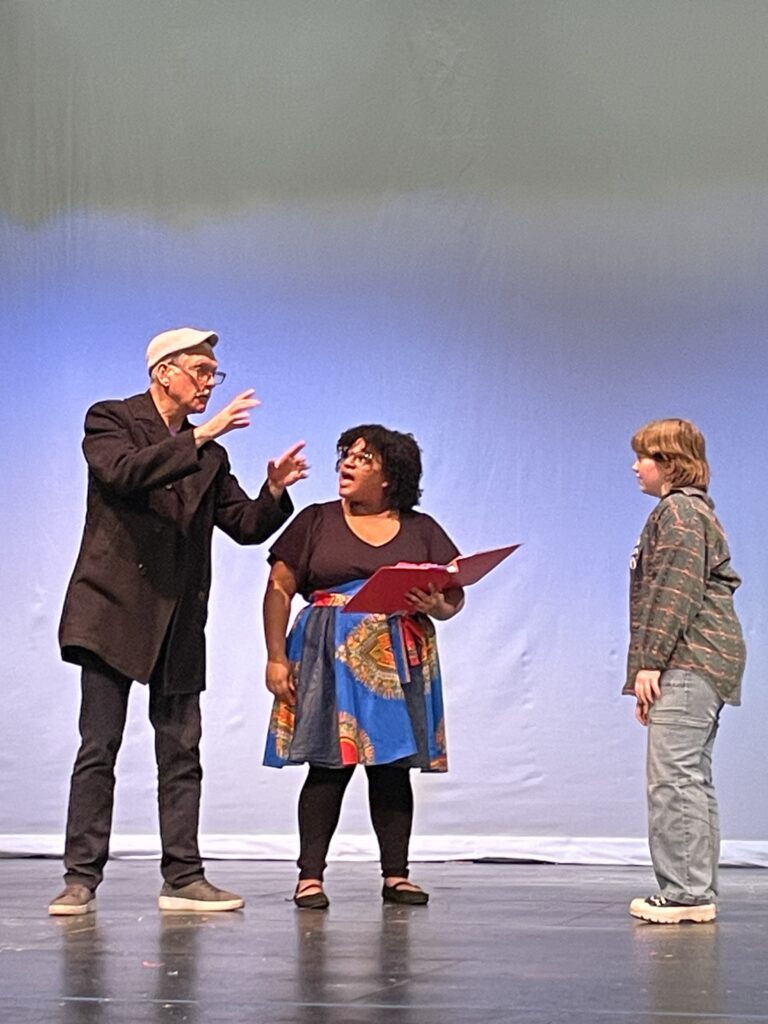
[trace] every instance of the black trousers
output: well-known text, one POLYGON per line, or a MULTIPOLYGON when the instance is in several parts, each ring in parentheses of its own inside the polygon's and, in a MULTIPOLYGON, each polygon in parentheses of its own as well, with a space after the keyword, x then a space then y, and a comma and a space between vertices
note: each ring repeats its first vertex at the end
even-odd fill
MULTIPOLYGON (((66 884, 84 884, 94 891, 101 881, 108 857, 112 822, 116 759, 122 741, 132 680, 102 664, 82 669, 82 698, 79 724, 81 743, 72 772, 64 854, 66 884)), ((154 730, 158 783, 158 804, 162 853, 161 870, 165 880, 176 887, 204 877, 197 839, 202 772, 199 753, 201 726, 199 694, 163 696, 159 684, 149 681, 149 717, 154 730)))
MULTIPOLYGON (((380 847, 382 877, 408 877, 408 852, 413 816, 413 798, 409 770, 400 765, 366 766, 371 820, 380 847)), ((299 798, 300 855, 298 860, 299 878, 323 878, 329 845, 338 823, 344 793, 354 771, 354 766, 334 769, 311 766, 299 798)))

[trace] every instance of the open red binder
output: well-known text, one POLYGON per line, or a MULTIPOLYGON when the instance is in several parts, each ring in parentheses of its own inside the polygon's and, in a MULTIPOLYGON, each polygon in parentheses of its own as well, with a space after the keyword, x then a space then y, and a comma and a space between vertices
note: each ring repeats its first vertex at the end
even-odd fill
POLYGON ((406 595, 413 587, 428 591, 430 583, 441 591, 450 587, 467 586, 479 581, 521 545, 516 544, 463 556, 459 556, 447 565, 403 562, 379 568, 341 610, 345 612, 372 612, 386 614, 409 611, 411 607, 406 595))

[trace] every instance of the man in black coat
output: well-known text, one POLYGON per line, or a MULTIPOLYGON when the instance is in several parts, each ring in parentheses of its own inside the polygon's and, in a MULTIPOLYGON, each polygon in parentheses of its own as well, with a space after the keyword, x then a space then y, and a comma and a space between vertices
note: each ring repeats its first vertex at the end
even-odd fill
POLYGON ((131 684, 135 680, 149 685, 149 715, 155 734, 163 883, 158 905, 164 910, 209 911, 240 909, 243 898, 219 889, 206 880, 197 842, 201 777, 199 746, 201 731, 199 694, 205 687, 205 626, 211 575, 211 538, 216 526, 240 544, 261 544, 285 522, 294 508, 284 488, 307 476, 302 441, 268 464, 268 477, 257 498, 250 499, 231 472, 226 452, 214 439, 250 424, 250 410, 259 404, 252 389, 242 392, 219 413, 194 427, 187 415, 205 413, 213 388, 223 380, 214 353, 217 334, 185 327, 163 332, 151 341, 146 352, 151 381, 147 392, 127 399, 97 403, 86 414, 83 448, 88 467, 87 513, 81 547, 66 595, 59 634, 63 659, 82 666, 81 743, 72 774, 65 846, 65 888, 48 906, 54 915, 84 914, 95 909, 95 893, 108 857, 112 817, 115 761, 122 739, 131 684))

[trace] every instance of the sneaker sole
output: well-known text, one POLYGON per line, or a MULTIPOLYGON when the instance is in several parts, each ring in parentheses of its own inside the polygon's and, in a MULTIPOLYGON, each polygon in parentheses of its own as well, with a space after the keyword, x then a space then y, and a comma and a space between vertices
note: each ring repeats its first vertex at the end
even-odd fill
POLYGON ((160 896, 158 900, 159 909, 163 911, 180 911, 198 913, 220 912, 237 910, 243 908, 246 900, 240 898, 218 901, 197 900, 170 896, 160 896))
POLYGON ((630 915, 638 919, 657 924, 704 923, 716 920, 716 908, 712 906, 668 908, 665 910, 649 908, 636 909, 630 908, 630 915))
POLYGON ((82 905, 50 904, 48 908, 48 914, 51 916, 77 916, 87 914, 96 911, 96 901, 92 900, 86 904, 82 905))

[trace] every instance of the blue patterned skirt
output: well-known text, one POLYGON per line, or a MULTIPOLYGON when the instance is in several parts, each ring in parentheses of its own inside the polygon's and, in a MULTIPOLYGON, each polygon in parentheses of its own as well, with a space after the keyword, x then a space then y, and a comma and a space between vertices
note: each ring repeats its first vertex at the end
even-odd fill
POLYGON ((274 701, 263 764, 275 767, 303 763, 334 768, 360 763, 365 765, 394 764, 435 772, 447 771, 442 689, 434 626, 426 615, 413 616, 345 613, 340 609, 365 581, 357 581, 336 587, 333 592, 317 591, 298 615, 288 637, 287 648, 296 687, 296 705, 274 701))

